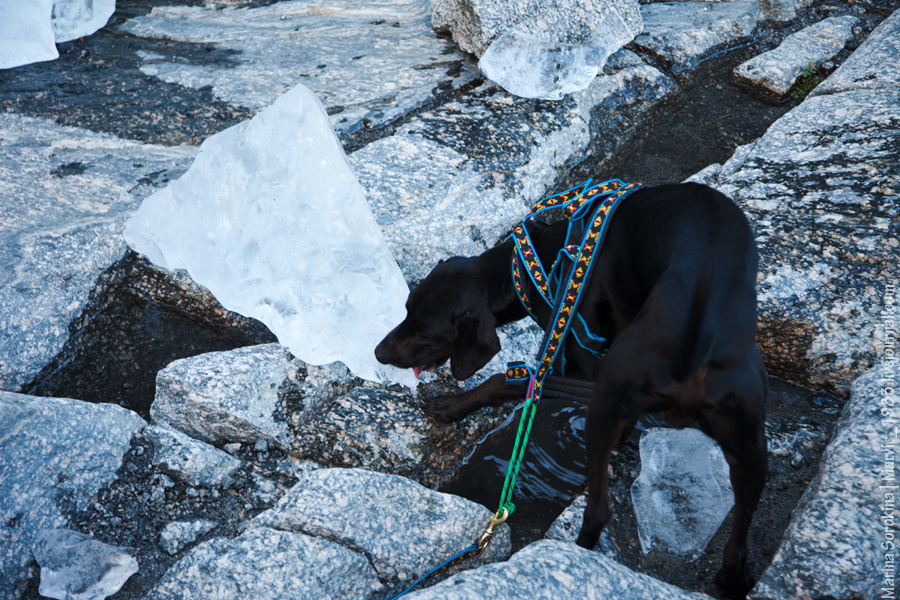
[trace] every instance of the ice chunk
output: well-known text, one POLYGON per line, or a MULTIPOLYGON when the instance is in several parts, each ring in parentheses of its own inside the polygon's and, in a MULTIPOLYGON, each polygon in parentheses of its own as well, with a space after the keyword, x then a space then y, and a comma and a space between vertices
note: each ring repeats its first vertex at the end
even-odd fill
POLYGON ((52 0, 52 27, 56 42, 64 42, 90 35, 105 26, 115 11, 115 0, 52 0))
POLYGON ((356 375, 370 380, 399 382, 414 388, 416 381, 412 372, 378 364, 373 350, 385 334, 404 318, 408 288, 372 214, 321 103, 310 90, 300 84, 255 117, 208 138, 190 169, 178 180, 146 199, 124 228, 127 244, 164 269, 186 269, 194 280, 206 286, 226 308, 262 321, 297 358, 317 366, 341 360, 356 375))
POLYGON ((1 0, 0 5, 0 70, 32 63, 56 59, 58 55, 51 26, 51 0, 1 0))
POLYGON ((641 546, 645 554, 655 547, 695 559, 701 554, 729 512, 734 501, 728 466, 721 449, 714 441, 696 429, 677 430, 660 428, 653 428, 644 432, 640 441, 641 471, 631 490, 641 546))
POLYGON ((62 529, 50 529, 39 532, 33 548, 33 554, 41 568, 39 592, 41 596, 62 600, 101 600, 117 592, 129 577, 138 571, 138 563, 131 555, 123 551, 132 549, 117 548, 78 532, 62 529))
POLYGON ((616 10, 611 8, 593 34, 585 43, 571 44, 547 39, 513 29, 508 30, 493 40, 479 61, 478 66, 482 73, 511 93, 520 97, 559 100, 567 94, 586 89, 605 64, 609 56, 633 39, 637 33, 630 30, 616 10))

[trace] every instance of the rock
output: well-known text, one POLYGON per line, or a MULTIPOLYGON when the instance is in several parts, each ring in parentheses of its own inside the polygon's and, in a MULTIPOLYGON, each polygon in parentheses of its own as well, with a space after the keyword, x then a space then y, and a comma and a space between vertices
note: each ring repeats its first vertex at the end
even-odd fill
POLYGON ((900 375, 895 359, 877 365, 853 383, 851 400, 844 409, 832 439, 822 456, 818 474, 803 493, 778 551, 751 594, 751 598, 779 600, 828 597, 843 600, 884 597, 884 587, 896 589, 893 582, 896 566, 898 529, 896 492, 898 483, 896 455, 900 439, 896 390, 900 375))
POLYGON ((851 16, 828 17, 820 22, 805 28, 789 36, 776 48, 755 57, 743 63, 734 69, 734 75, 737 81, 758 90, 777 101, 781 101, 788 95, 796 80, 811 65, 815 69, 842 50, 847 42, 853 38, 853 27, 859 22, 858 18, 851 16))
POLYGON ((194 542, 198 537, 211 531, 218 526, 218 522, 204 519, 192 521, 177 521, 169 524, 164 528, 160 534, 160 545, 169 555, 175 555, 188 545, 194 542))
MULTIPOLYGON (((900 192, 896 141, 900 135, 900 87, 884 89, 855 89, 833 94, 815 94, 771 126, 760 140, 738 149, 710 184, 736 200, 748 216, 755 231, 761 255, 758 290, 759 310, 758 341, 770 374, 810 387, 823 388, 846 398, 852 381, 872 365, 885 346, 884 334, 878 330, 888 281, 896 281, 900 208, 895 199, 900 192)), ((877 71, 855 71, 853 77, 864 80, 891 69, 864 56, 881 48, 877 39, 867 49, 864 43, 855 64, 877 71)))
POLYGON ((243 467, 243 462, 205 443, 195 440, 181 432, 167 427, 149 426, 143 432, 144 436, 154 444, 153 465, 159 465, 166 472, 191 486, 216 487, 226 489, 234 482, 234 474, 243 467))
POLYGON ((675 89, 673 81, 624 50, 610 58, 611 66, 586 89, 554 103, 515 98, 488 82, 453 101, 415 116, 394 133, 348 155, 351 165, 366 193, 369 204, 408 282, 421 281, 437 261, 454 255, 474 257, 497 243, 538 201, 551 191, 549 187, 568 166, 584 157, 594 137, 603 137, 608 143, 603 152, 612 153, 628 135, 606 121, 626 108, 639 111, 656 103, 675 89), (632 59, 623 61, 619 54, 632 59))
POLYGON ((317 366, 341 360, 355 374, 370 381, 416 385, 413 371, 379 363, 373 354, 377 343, 405 316, 404 304, 410 291, 383 237, 322 106, 312 91, 299 84, 255 117, 205 139, 196 160, 182 177, 145 200, 122 234, 131 247, 162 268, 188 270, 194 280, 208 288, 225 308, 262 321, 295 356, 317 366))
POLYGON ((104 543, 89 536, 67 529, 49 529, 39 532, 33 548, 33 554, 41 569, 39 593, 43 596, 60 600, 102 600, 119 591, 129 577, 138 571, 138 562, 126 551, 135 552, 132 548, 122 549, 104 543))
POLYGON ((895 90, 900 86, 900 69, 894 68, 900 57, 900 11, 896 11, 875 28, 859 48, 833 73, 811 93, 812 96, 832 94, 852 90, 870 89, 895 90))
POLYGON ((672 65, 678 70, 692 68, 718 47, 735 45, 749 38, 755 29, 759 12, 759 3, 755 0, 734 0, 722 2, 682 1, 672 2, 658 2, 642 5, 641 9, 644 25, 643 33, 635 38, 635 45, 672 65))
POLYGON ((157 374, 156 395, 150 412, 154 422, 164 423, 195 438, 214 444, 238 441, 254 445, 260 438, 281 449, 289 448, 291 439, 290 425, 298 426, 310 418, 320 404, 325 404, 357 383, 343 365, 337 364, 318 367, 303 364, 278 344, 267 344, 224 352, 215 352, 175 361, 157 374))
MULTIPOLYGON (((587 494, 581 494, 574 500, 552 524, 545 534, 544 538, 550 540, 556 540, 573 543, 574 544, 582 527, 584 511, 587 504, 587 494)), ((598 543, 594 550, 602 554, 613 561, 620 562, 621 554, 611 539, 608 528, 604 528, 598 543)))
POLYGON ((4 218, 0 221, 0 390, 28 391, 27 385, 53 357, 59 353, 70 336, 69 325, 79 316, 91 297, 99 276, 128 250, 121 235, 125 221, 138 207, 141 200, 159 185, 184 172, 196 149, 141 144, 10 113, 0 113, 0 187, 3 191, 4 218))
POLYGON ((194 89, 211 86, 214 95, 226 102, 259 111, 300 82, 314 91, 328 109, 332 124, 341 136, 366 127, 377 128, 432 100, 436 92, 471 81, 477 73, 449 41, 436 37, 430 27, 427 3, 416 0, 393 0, 389 3, 360 5, 352 0, 335 0, 320 8, 303 1, 286 1, 256 8, 242 8, 215 6, 155 6, 149 15, 128 19, 121 29, 136 36, 215 46, 230 53, 228 66, 199 64, 192 60, 175 61, 154 52, 140 51, 143 73, 194 89))
POLYGON ((0 8, 0 69, 7 69, 31 63, 57 59, 59 55, 55 45, 50 19, 52 8, 52 0, 40 0, 33 2, 5 2, 0 8))
MULTIPOLYGON (((301 533, 331 540, 366 554, 381 579, 393 583, 411 583, 441 562, 468 547, 481 537, 491 515, 488 509, 459 497, 432 491, 402 477, 356 469, 323 469, 307 473, 274 507, 256 517, 249 526, 301 533)), ((510 553, 509 527, 504 524, 495 529, 494 539, 480 555, 466 561, 465 568, 505 559, 510 553)))
POLYGON ((437 0, 432 7, 432 25, 436 31, 450 33, 459 47, 480 57, 494 39, 509 31, 524 33, 552 43, 579 44, 589 41, 598 28, 604 28, 608 14, 615 11, 633 35, 642 31, 641 15, 637 2, 630 0, 607 0, 600 2, 585 0, 573 0, 549 3, 538 0, 437 0))
POLYGON ((760 8, 760 20, 772 22, 777 24, 790 22, 795 19, 798 13, 812 5, 812 0, 760 0, 759 4, 760 8))
POLYGON ((638 534, 642 549, 645 554, 656 548, 676 554, 688 556, 691 560, 698 558, 718 530, 734 503, 734 497, 729 477, 729 468, 722 451, 718 444, 697 429, 681 429, 652 428, 642 433, 640 440, 641 471, 631 488, 631 495, 638 527, 638 534))
POLYGON ((598 553, 589 551, 570 543, 552 540, 542 540, 528 546, 514 555, 507 561, 456 574, 447 580, 427 589, 409 594, 409 600, 477 600, 488 597, 499 600, 528 598, 532 600, 557 600, 561 598, 590 598, 594 600, 642 600, 649 598, 667 600, 710 599, 706 595, 687 592, 642 574, 638 574, 598 553))
POLYGON ((92 404, 71 399, 39 398, 0 392, 0 600, 11 600, 19 597, 23 580, 27 578, 31 547, 39 530, 64 527, 69 523, 59 504, 66 501, 76 510, 83 511, 102 487, 114 479, 134 433, 146 424, 138 415, 117 406, 92 404))
POLYGON ((373 569, 364 555, 339 544, 301 534, 262 528, 254 528, 231 540, 220 537, 200 544, 174 565, 168 571, 147 596, 146 600, 237 600, 247 598, 258 600, 318 600, 366 598, 382 588, 373 569))
POLYGON ((53 0, 52 15, 51 23, 56 42, 61 43, 88 36, 105 26, 115 11, 115 0, 53 0))

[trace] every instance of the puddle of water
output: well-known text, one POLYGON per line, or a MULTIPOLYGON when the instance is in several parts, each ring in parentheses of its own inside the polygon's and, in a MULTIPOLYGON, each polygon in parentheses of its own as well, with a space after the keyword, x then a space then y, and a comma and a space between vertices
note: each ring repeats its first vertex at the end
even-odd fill
MULTIPOLYGON (((845 401, 824 393, 810 390, 770 377, 770 393, 767 406, 767 430, 770 442, 769 479, 750 532, 751 570, 758 577, 771 560, 802 492, 817 471, 820 455, 831 435, 845 401), (803 456, 798 464, 793 446, 803 456)), ((585 406, 553 398, 542 400, 513 496, 516 511, 509 519, 514 551, 540 538, 559 515, 584 489, 586 482, 585 452, 583 438, 585 406)), ((640 471, 638 444, 640 431, 637 427, 631 437, 617 448, 613 455, 610 493, 613 516, 609 526, 612 542, 620 550, 623 563, 632 568, 686 589, 704 592, 718 597, 719 592, 712 582, 721 562, 721 553, 730 530, 730 516, 724 523, 702 556, 690 564, 685 558, 658 551, 644 555, 640 548, 630 494, 631 484, 640 471)), ((496 509, 518 424, 518 409, 503 425, 483 440, 454 477, 440 490, 455 494, 496 509)))

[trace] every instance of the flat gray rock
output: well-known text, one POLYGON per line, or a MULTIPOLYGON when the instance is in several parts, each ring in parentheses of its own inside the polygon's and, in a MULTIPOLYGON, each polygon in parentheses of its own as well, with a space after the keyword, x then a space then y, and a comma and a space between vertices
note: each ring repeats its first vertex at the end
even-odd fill
MULTIPOLYGON (((587 494, 581 494, 569 505, 551 525, 543 537, 549 540, 556 540, 575 543, 582 527, 584 510, 587 504, 587 494)), ((620 551, 613 543, 609 533, 609 528, 604 528, 597 545, 594 550, 614 561, 620 561, 620 551)))
POLYGON ((641 5, 641 12, 644 23, 644 32, 635 38, 635 45, 680 69, 691 68, 717 48, 737 44, 749 38, 755 29, 759 13, 759 3, 755 0, 733 0, 724 2, 679 1, 673 2, 657 2, 641 5))
POLYGON ((3 191, 3 218, 0 222, 0 390, 21 391, 60 350, 69 338, 69 324, 81 313, 101 273, 123 256, 127 248, 121 235, 124 224, 144 198, 161 185, 184 172, 196 152, 194 148, 145 145, 69 127, 61 127, 48 120, 0 112, 0 187, 3 191))
POLYGON ((621 131, 590 128, 593 115, 610 116, 626 107, 651 106, 675 90, 672 80, 634 57, 633 53, 623 51, 610 58, 611 66, 586 89, 555 103, 515 98, 489 82, 453 101, 416 116, 392 134, 348 155, 352 168, 365 191, 368 202, 408 282, 420 281, 440 258, 478 255, 499 241, 549 189, 567 165, 585 155, 593 135, 607 138, 614 148, 624 138, 621 131))
MULTIPOLYGON (((411 583, 441 562, 470 546, 481 537, 491 515, 489 510, 463 498, 433 491, 402 477, 357 469, 323 469, 308 473, 273 507, 251 521, 250 526, 302 533, 330 540, 363 553, 368 557, 380 577, 394 584, 411 583)), ((510 551, 509 527, 504 524, 496 528, 494 538, 484 551, 464 564, 466 568, 505 559, 510 551)))
POLYGON ((559 600, 565 598, 586 598, 592 600, 643 600, 650 598, 657 600, 709 600, 709 596, 685 591, 645 575, 636 573, 598 553, 586 550, 571 543, 553 540, 542 540, 528 546, 514 555, 507 561, 460 573, 430 588, 410 594, 408 600, 481 600, 488 597, 497 600, 519 600, 526 598, 533 600, 559 600))
POLYGON ((179 431, 167 427, 149 426, 143 432, 144 437, 154 444, 153 464, 159 466, 168 474, 192 486, 201 486, 209 488, 229 488, 234 481, 234 475, 243 465, 242 461, 208 444, 196 440, 179 431))
POLYGON ((301 363, 279 344, 266 344, 223 352, 215 352, 175 361, 157 374, 156 395, 150 411, 154 422, 164 423, 195 438, 214 444, 233 442, 256 443, 258 439, 283 449, 289 447, 291 442, 290 425, 297 426, 307 419, 317 406, 346 391, 358 382, 343 365, 337 364, 318 367, 301 363))
POLYGON ((734 75, 736 80, 760 91, 776 100, 781 100, 788 95, 796 80, 811 65, 816 68, 842 50, 848 41, 853 38, 853 27, 860 22, 858 18, 851 16, 830 17, 790 35, 776 48, 751 59, 734 68, 734 75))
POLYGON ((233 539, 215 538, 196 547, 170 569, 147 596, 146 600, 336 600, 363 600, 383 588, 374 571, 364 555, 336 543, 301 534, 264 528, 254 528, 233 539))
POLYGON ((85 510, 102 487, 113 480, 125 454, 129 449, 132 435, 147 424, 137 415, 116 405, 87 403, 78 400, 32 397, 0 391, 0 600, 18 599, 23 581, 28 577, 32 546, 39 530, 65 527, 69 523, 57 503, 66 497, 77 510, 85 510))
POLYGON ((607 16, 615 10, 621 23, 629 29, 632 37, 642 30, 641 15, 637 0, 568 0, 553 2, 545 2, 541 0, 435 0, 432 10, 432 26, 439 32, 450 33, 459 47, 480 57, 494 39, 509 31, 525 33, 546 41, 576 44, 587 42, 597 30, 606 27, 607 16))
POLYGON ((192 88, 212 87, 213 95, 229 103, 244 106, 258 112, 299 82, 313 90, 327 108, 338 134, 350 133, 364 126, 380 127, 432 99, 434 93, 447 86, 457 86, 471 80, 476 73, 450 41, 436 37, 429 23, 428 0, 378 0, 361 5, 351 0, 339 0, 322 3, 294 0, 257 8, 171 6, 154 7, 150 14, 130 19, 121 26, 124 31, 143 37, 213 45, 234 52, 231 65, 192 64, 189 60, 176 62, 151 52, 141 52, 143 73, 192 88))
POLYGON ((786 23, 794 20, 798 14, 813 4, 813 0, 760 0, 760 20, 776 23, 786 23))
POLYGON ((895 389, 900 377, 899 364, 895 361, 877 365, 853 384, 851 400, 844 409, 831 442, 823 453, 819 473, 802 495, 776 556, 749 597, 758 599, 787 600, 797 598, 829 598, 840 599, 893 597, 893 593, 885 597, 883 587, 895 588, 896 546, 900 531, 897 520, 897 483, 896 452, 900 437, 896 417, 896 395, 887 393, 888 389, 895 389), (894 417, 882 410, 886 408, 894 411, 894 417), (889 566, 891 575, 887 582, 889 566))
POLYGON ((852 381, 872 365, 887 343, 879 328, 887 284, 898 277, 897 263, 900 181, 896 141, 900 136, 900 88, 885 90, 858 90, 812 97, 773 124, 758 142, 739 148, 711 184, 737 201, 751 220, 761 252, 758 289, 759 311, 758 341, 771 374, 814 388, 824 388, 846 397, 852 381))
POLYGON ((34 557, 41 568, 39 592, 41 596, 62 600, 103 600, 119 591, 129 577, 138 571, 139 564, 131 554, 136 550, 132 548, 118 548, 78 532, 64 529, 49 529, 39 532, 33 548, 34 557))
POLYGON ((160 545, 168 554, 175 555, 188 545, 194 542, 198 537, 207 533, 218 526, 218 522, 204 519, 190 521, 178 521, 170 523, 164 528, 160 534, 160 545))
POLYGON ((872 31, 863 44, 833 73, 810 94, 814 96, 831 94, 849 90, 866 89, 897 89, 900 85, 900 70, 896 67, 900 58, 900 11, 896 11, 872 31))

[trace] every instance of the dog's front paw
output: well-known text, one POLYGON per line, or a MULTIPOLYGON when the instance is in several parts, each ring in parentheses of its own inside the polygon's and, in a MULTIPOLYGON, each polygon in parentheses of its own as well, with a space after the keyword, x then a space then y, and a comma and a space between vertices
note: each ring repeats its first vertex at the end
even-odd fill
POLYGON ((754 578, 745 573, 728 572, 723 568, 717 574, 715 578, 715 583, 729 600, 741 600, 745 599, 747 594, 754 586, 756 582, 754 578))
POLYGON ((467 412, 460 409, 459 397, 449 396, 429 399, 426 403, 425 408, 425 412, 436 419, 445 423, 456 421, 466 416, 467 412))

